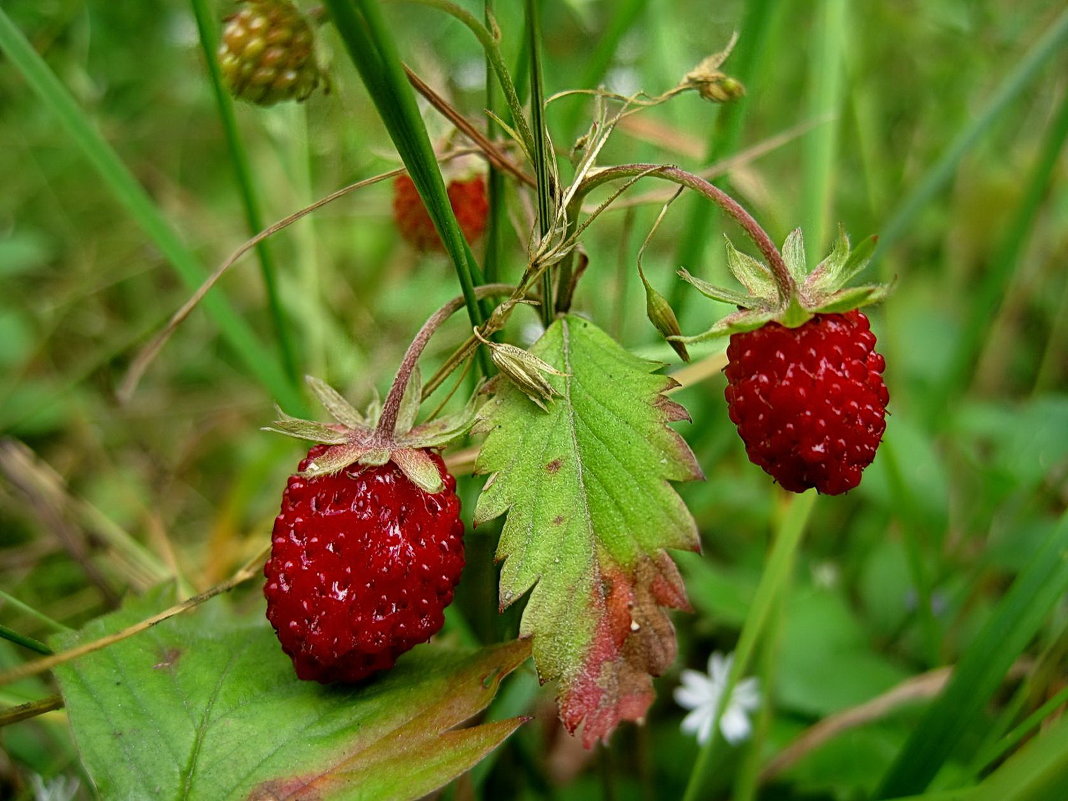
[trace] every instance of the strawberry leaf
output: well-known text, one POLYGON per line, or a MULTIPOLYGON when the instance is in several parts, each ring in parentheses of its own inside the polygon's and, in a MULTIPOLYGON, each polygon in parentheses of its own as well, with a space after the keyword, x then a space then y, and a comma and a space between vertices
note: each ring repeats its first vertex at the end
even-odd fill
POLYGON ((662 394, 675 383, 669 378, 651 373, 658 366, 631 355, 588 321, 572 315, 556 321, 530 351, 568 375, 547 377, 561 394, 547 411, 540 411, 516 387, 502 382, 495 397, 484 406, 476 429, 487 433, 475 470, 492 473, 474 511, 476 524, 508 513, 496 556, 502 560, 500 599, 502 609, 530 591, 520 634, 532 637, 535 660, 542 681, 560 680, 558 699, 561 719, 572 733, 581 725, 587 747, 610 734, 621 721, 641 719, 653 699, 651 677, 662 673, 675 659, 674 631, 662 607, 688 608, 683 584, 664 548, 699 549, 694 520, 668 481, 702 477, 689 447, 666 423, 687 418, 685 411, 662 394))
MULTIPOLYGON (((488 704, 502 678, 527 658, 528 644, 515 642, 475 652, 456 652, 433 646, 420 647, 401 657, 393 671, 353 688, 299 681, 261 612, 238 617, 225 602, 215 601, 189 615, 172 618, 140 634, 55 669, 82 759, 101 799, 178 798, 209 801, 271 798, 288 801, 420 798, 473 766, 521 723, 516 719, 456 729, 488 704)), ((87 642, 137 622, 167 604, 159 590, 72 634, 53 638, 53 646, 63 649, 87 642)))

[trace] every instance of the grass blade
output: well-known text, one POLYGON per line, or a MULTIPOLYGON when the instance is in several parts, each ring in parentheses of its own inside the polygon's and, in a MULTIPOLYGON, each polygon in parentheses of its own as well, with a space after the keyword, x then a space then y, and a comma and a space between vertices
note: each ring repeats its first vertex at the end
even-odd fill
MULTIPOLYGON (((879 245, 872 257, 872 264, 878 263, 888 249, 907 232, 914 219, 924 207, 951 179, 959 162, 977 141, 989 130, 1000 113, 1021 94, 1027 85, 1036 77, 1046 61, 1059 51, 1068 35, 1068 10, 1062 12, 993 94, 988 104, 969 126, 960 131, 933 167, 928 171, 924 180, 907 195, 880 233, 879 245)), ((892 278, 883 268, 883 281, 892 278)))
POLYGON ((1017 578, 990 618, 961 659, 952 679, 940 697, 928 710, 885 777, 876 797, 882 799, 922 792, 930 783, 962 738, 977 726, 984 707, 1003 680, 1009 668, 1024 650, 1043 622, 1050 610, 1068 588, 1068 513, 1064 513, 1060 522, 1029 564, 1017 578))
MULTIPOLYGON (((239 131, 232 101, 223 84, 221 70, 216 54, 218 47, 215 18, 206 0, 191 0, 199 34, 199 38, 221 123, 224 131, 248 226, 249 235, 253 236, 265 228, 259 198, 248 156, 239 131)), ((276 280, 277 269, 271 251, 269 242, 265 240, 256 244, 256 249, 269 310, 275 330, 284 369, 295 386, 299 384, 300 374, 281 303, 276 280)))
MULTIPOLYGON (((195 290, 206 278, 205 271, 144 190, 41 57, 35 51, 4 11, 0 8, 0 47, 44 104, 56 117, 121 205, 140 226, 173 267, 190 290, 195 290)), ((249 372, 257 378, 283 408, 298 414, 304 413, 305 402, 293 383, 288 380, 278 361, 260 343, 251 329, 220 293, 212 293, 203 300, 207 311, 249 372)))

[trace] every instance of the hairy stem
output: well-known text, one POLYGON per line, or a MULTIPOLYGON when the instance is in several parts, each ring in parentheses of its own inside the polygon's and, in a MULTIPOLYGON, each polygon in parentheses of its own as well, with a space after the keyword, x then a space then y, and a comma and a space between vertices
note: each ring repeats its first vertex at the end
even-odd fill
MULTIPOLYGON (((376 428, 376 436, 384 439, 392 436, 395 428, 403 396, 413 372, 423 351, 436 330, 454 313, 465 306, 465 296, 461 295, 452 299, 430 316, 417 333, 406 351, 389 392, 385 400, 380 418, 376 428)), ((510 294, 516 289, 512 284, 489 284, 474 288, 474 294, 478 300, 491 295, 510 294)))
MULTIPOLYGON (((665 179, 700 193, 717 205, 737 222, 761 252, 770 267, 782 298, 787 299, 795 293, 796 285, 780 252, 762 226, 736 201, 722 190, 700 177, 674 166, 639 163, 609 167, 592 174, 583 181, 570 204, 576 214, 585 195, 597 187, 610 181, 642 175, 665 179)), ((568 214, 573 219, 575 214, 568 214)))

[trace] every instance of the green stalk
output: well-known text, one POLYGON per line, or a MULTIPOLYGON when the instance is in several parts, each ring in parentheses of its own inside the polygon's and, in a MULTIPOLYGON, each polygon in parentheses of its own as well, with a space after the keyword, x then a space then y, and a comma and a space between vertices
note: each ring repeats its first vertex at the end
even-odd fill
MULTIPOLYGON (((816 492, 807 492, 800 495, 790 495, 786 502, 786 507, 777 527, 774 542, 739 638, 730 674, 722 698, 729 699, 740 678, 745 675, 753 658, 758 642, 767 629, 773 611, 789 585, 796 556, 816 499, 816 492)), ((701 789, 710 776, 710 768, 715 762, 714 758, 723 747, 724 741, 719 731, 720 719, 727 705, 720 703, 713 723, 711 736, 702 747, 691 771, 683 801, 696 801, 704 796, 701 789)))
MULTIPOLYGON (((166 220, 158 208, 41 57, 33 49, 4 11, 0 7, 0 47, 43 103, 50 110, 102 179, 122 208, 138 223, 190 290, 195 290, 208 278, 197 259, 166 220)), ((263 347, 242 317, 237 314, 224 296, 217 292, 208 294, 203 301, 207 312, 219 328, 224 338, 250 373, 260 382, 284 409, 299 415, 307 415, 304 399, 271 353, 263 347)))
MULTIPOLYGON (((1061 50, 1064 41, 1068 36, 1068 10, 1064 10, 1055 20, 993 94, 988 104, 974 119, 972 123, 961 131, 926 175, 923 181, 908 194, 880 233, 879 243, 872 257, 871 264, 878 263, 885 254, 910 228, 914 220, 927 204, 952 178, 961 159, 992 126, 998 116, 1011 102, 1019 97, 1049 59, 1061 50)), ((888 281, 893 277, 889 268, 883 267, 881 280, 888 281)))
MULTIPOLYGON (((531 122, 534 140, 533 157, 537 189, 539 235, 544 239, 551 227, 552 205, 550 176, 548 159, 552 156, 549 151, 543 114, 544 108, 543 80, 540 52, 541 32, 539 0, 526 0, 525 13, 530 58, 531 122)), ((541 314, 543 325, 547 328, 552 324, 554 308, 550 270, 546 270, 542 276, 542 295, 541 314)))
MULTIPOLYGON (((451 259, 459 281, 472 325, 481 326, 485 318, 474 291, 475 285, 483 283, 481 272, 464 238, 452 209, 430 140, 380 8, 375 0, 355 0, 358 12, 350 0, 325 0, 331 16, 391 138, 430 215, 451 259)), ((478 358, 485 374, 489 372, 488 358, 480 348, 478 358)))
MULTIPOLYGON (((506 209, 504 203, 505 181, 501 172, 491 161, 488 168, 487 191, 488 210, 485 237, 485 248, 483 264, 483 272, 486 281, 491 283, 497 281, 500 273, 499 267, 501 260, 506 209)), ((499 96, 491 79, 494 72, 492 60, 487 52, 486 57, 486 108, 492 113, 486 117, 486 137, 493 142, 501 133, 500 127, 495 120, 502 112, 499 101, 499 96)), ((487 25, 493 17, 493 0, 484 0, 484 13, 487 25)))
MULTIPOLYGON (((770 0, 752 0, 746 4, 746 14, 741 25, 738 43, 724 69, 747 87, 757 74, 763 61, 771 55, 772 49, 767 46, 776 15, 784 4, 770 0)), ((705 163, 714 164, 737 150, 750 98, 748 94, 720 107, 715 124, 711 127, 705 163)), ((698 266, 703 260, 707 244, 716 238, 713 229, 714 219, 708 206, 696 199, 692 204, 675 260, 676 264, 690 268, 695 274, 699 274, 698 266)), ((679 281, 673 284, 669 302, 680 316, 687 300, 693 293, 686 291, 686 283, 679 281)), ((730 184, 725 176, 713 182, 719 188, 724 189, 730 184)))
POLYGON ((512 120, 525 148, 532 153, 534 146, 534 139, 523 112, 522 104, 516 85, 509 72, 502 56, 497 39, 487 26, 482 24, 476 17, 465 9, 447 0, 407 0, 407 1, 434 8, 448 13, 466 26, 476 37, 483 48, 489 64, 501 88, 512 115, 512 120))
POLYGON ((54 652, 47 645, 29 636, 20 634, 4 625, 0 624, 0 639, 4 639, 14 643, 43 655, 50 655, 54 652))
MULTIPOLYGON (((605 11, 611 13, 611 17, 603 30, 596 37, 592 50, 584 60, 585 67, 575 86, 587 89, 593 89, 601 84, 611 64, 622 39, 631 29, 648 6, 648 0, 618 0, 618 2, 605 4, 605 11)), ((573 98, 568 101, 568 112, 565 116, 561 128, 565 135, 574 137, 588 106, 580 98, 573 98)))
POLYGON ((830 121, 816 126, 805 136, 803 150, 802 228, 805 234, 806 255, 809 264, 816 264, 828 238, 831 201, 839 125, 838 114, 841 108, 844 49, 848 9, 845 0, 824 0, 819 10, 820 21, 816 28, 816 41, 811 50, 809 77, 810 85, 807 115, 810 120, 820 120, 830 116, 830 121))
MULTIPOLYGON (((265 227, 260 207, 259 196, 250 165, 249 158, 239 131, 231 97, 225 89, 217 56, 218 43, 215 18, 206 0, 191 0, 198 28, 201 47, 210 78, 217 109, 222 125, 235 174, 250 236, 256 235, 265 227)), ((294 386, 300 386, 300 375, 279 295, 276 278, 277 270, 267 239, 256 244, 261 275, 284 369, 294 386)))
POLYGON ((68 632, 73 630, 62 624, 25 603, 6 592, 0 589, 0 599, 49 627, 58 632, 68 632))

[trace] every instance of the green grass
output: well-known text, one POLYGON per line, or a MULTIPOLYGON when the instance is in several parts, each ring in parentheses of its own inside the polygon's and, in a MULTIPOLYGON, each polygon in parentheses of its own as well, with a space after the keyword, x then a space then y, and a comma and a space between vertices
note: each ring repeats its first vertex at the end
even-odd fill
MULTIPOLYGON (((703 556, 680 560, 695 612, 674 614, 680 658, 663 679, 643 730, 624 725, 600 754, 578 757, 552 718, 552 687, 538 689, 528 672, 513 675, 488 713, 491 720, 539 712, 486 762, 448 791, 454 798, 832 800, 885 798, 1055 801, 1068 767, 1064 712, 1065 485, 1068 480, 1068 174, 1066 170, 1068 13, 1043 0, 919 4, 820 2, 549 2, 525 4, 494 2, 498 41, 479 1, 327 2, 339 25, 319 28, 333 88, 297 108, 253 109, 222 96, 203 60, 231 3, 173 0, 153 4, 9 0, 0 11, 0 279, 0 427, 0 672, 33 659, 58 627, 78 628, 107 611, 112 600, 171 576, 196 592, 225 579, 266 543, 280 490, 302 451, 261 432, 276 402, 289 412, 315 414, 298 377, 316 372, 359 404, 386 390, 412 334, 436 307, 462 293, 470 302, 432 341, 422 365, 427 378, 491 309, 473 300, 482 272, 506 283, 521 279, 535 210, 550 208, 549 169, 514 159, 544 187, 539 194, 503 174, 495 196, 496 244, 464 247, 434 155, 450 126, 418 103, 399 66, 407 63, 479 128, 500 134, 484 107, 512 126, 519 97, 544 97, 589 84, 661 94, 738 30, 741 39, 722 70, 746 83, 745 100, 719 107, 689 93, 637 115, 608 140, 600 164, 659 162, 695 171, 803 125, 804 132, 719 179, 778 241, 802 225, 810 259, 822 257, 840 221, 856 242, 878 233, 877 263, 862 280, 895 280, 895 293, 871 313, 892 399, 885 443, 859 489, 841 498, 784 498, 748 460, 727 417, 719 375, 678 392, 694 422, 679 424, 709 480, 679 487, 701 529, 703 556), (171 339, 125 406, 114 395, 137 351, 214 268, 259 228, 342 186, 399 167, 408 167, 446 236, 447 255, 417 256, 391 226, 389 182, 375 184, 325 207, 231 269, 171 339), (681 667, 703 668, 711 651, 736 651, 736 677, 759 674, 767 702, 750 743, 735 747, 716 737, 703 749, 678 729, 684 713, 671 699, 681 667), (769 781, 761 772, 799 734, 939 666, 957 667, 945 689, 899 701, 808 751, 769 781)), ((604 213, 581 237, 589 262, 573 304, 639 354, 678 364, 646 317, 635 257, 666 197, 604 213)), ((714 283, 727 283, 721 233, 743 247, 743 233, 704 198, 674 203, 642 258, 648 280, 676 305, 685 334, 705 330, 719 311, 673 276, 679 265, 714 283)), ((1 730, 0 796, 29 799, 29 776, 81 775, 76 748, 61 710, 1 730)), ((515 633, 515 612, 497 618, 494 588, 462 585, 447 635, 492 641, 515 633)), ((567 153, 592 120, 592 102, 569 97, 544 114, 564 183, 573 175, 567 153)), ((492 582, 494 533, 470 534, 468 581, 492 582)), ((55 693, 48 675, 0 687, 0 710, 55 693)), ((539 310, 520 306, 501 336, 520 343, 539 323, 539 310)), ((482 479, 463 477, 459 486, 469 515, 482 479)), ((263 602, 254 582, 233 594, 244 609, 263 602)), ((622 200, 670 187, 643 179, 622 200)), ((525 148, 538 140, 538 125, 516 128, 525 148)), ((717 343, 694 348, 698 359, 722 349, 717 343)))

